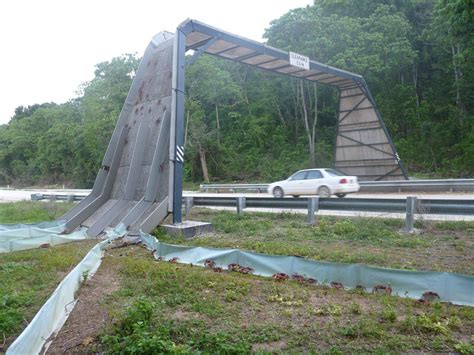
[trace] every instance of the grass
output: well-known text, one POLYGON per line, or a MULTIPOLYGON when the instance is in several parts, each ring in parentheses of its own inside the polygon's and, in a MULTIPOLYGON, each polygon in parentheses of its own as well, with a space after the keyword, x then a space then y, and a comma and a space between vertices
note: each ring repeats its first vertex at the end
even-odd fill
POLYGON ((74 268, 96 242, 90 240, 43 249, 35 249, 4 254, 0 258, 0 337, 6 340, 7 345, 14 339, 28 323, 68 272, 74 268))
POLYGON ((23 223, 32 223, 52 220, 60 217, 74 206, 72 203, 44 202, 20 201, 22 202, 8 203, 0 203, 0 224, 23 223))
POLYGON ((353 263, 361 263, 393 268, 456 272, 467 274, 474 274, 474 222, 424 222, 424 232, 419 235, 398 233, 403 225, 403 220, 388 219, 319 217, 316 227, 307 226, 304 215, 285 213, 245 213, 239 216, 234 212, 203 209, 194 209, 188 219, 211 222, 215 230, 214 234, 187 239, 173 237, 166 234, 162 228, 158 228, 155 233, 159 240, 170 243, 223 248, 237 248, 271 254, 295 255, 318 260, 353 263))
POLYGON ((149 253, 138 247, 109 251, 102 267, 116 269, 121 288, 105 298, 101 305, 109 310, 110 318, 100 334, 95 334, 93 343, 82 351, 129 354, 134 353, 196 353, 303 352, 317 352, 334 354, 354 352, 397 353, 402 352, 456 352, 468 354, 473 351, 474 309, 438 303, 421 304, 416 301, 383 295, 376 295, 351 292, 291 281, 278 282, 271 279, 231 272, 216 273, 210 269, 154 261, 149 253))
MULTIPOLYGON (((0 254, 0 337, 4 340, 4 344, 9 344, 21 331, 33 317, 65 275, 79 262, 97 241, 84 241, 80 242, 42 249, 37 249, 0 254)), ((48 202, 26 202, 21 202, 0 204, 0 223, 31 223, 51 220, 59 217, 72 207, 73 204, 48 202)), ((4 350, 0 342, 0 352, 4 350)))

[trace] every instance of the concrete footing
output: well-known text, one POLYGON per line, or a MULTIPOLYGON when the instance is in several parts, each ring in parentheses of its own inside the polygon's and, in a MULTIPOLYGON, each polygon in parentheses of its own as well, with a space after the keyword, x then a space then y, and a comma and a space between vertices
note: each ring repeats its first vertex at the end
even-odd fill
POLYGON ((186 238, 190 238, 195 236, 200 235, 211 233, 214 231, 212 224, 207 222, 190 221, 186 221, 179 224, 170 225, 172 224, 167 225, 163 225, 167 233, 176 236, 183 236, 186 238))

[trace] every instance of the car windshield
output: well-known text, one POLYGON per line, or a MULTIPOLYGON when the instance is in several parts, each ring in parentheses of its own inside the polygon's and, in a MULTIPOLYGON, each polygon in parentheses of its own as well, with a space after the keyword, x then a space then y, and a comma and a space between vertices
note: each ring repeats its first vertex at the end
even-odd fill
POLYGON ((326 172, 331 176, 344 176, 346 175, 334 169, 325 169, 326 172))

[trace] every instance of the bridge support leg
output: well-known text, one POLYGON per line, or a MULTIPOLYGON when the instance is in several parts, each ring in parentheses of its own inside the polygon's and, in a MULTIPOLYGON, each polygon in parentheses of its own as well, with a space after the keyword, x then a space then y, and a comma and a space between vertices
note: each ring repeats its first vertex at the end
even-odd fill
POLYGON ((186 36, 179 28, 176 32, 175 43, 175 64, 175 70, 173 82, 173 94, 175 99, 174 104, 174 117, 172 117, 172 125, 174 122, 174 144, 169 148, 174 149, 173 166, 173 224, 180 224, 182 221, 182 183, 183 175, 184 153, 184 110, 185 70, 185 46, 186 36))

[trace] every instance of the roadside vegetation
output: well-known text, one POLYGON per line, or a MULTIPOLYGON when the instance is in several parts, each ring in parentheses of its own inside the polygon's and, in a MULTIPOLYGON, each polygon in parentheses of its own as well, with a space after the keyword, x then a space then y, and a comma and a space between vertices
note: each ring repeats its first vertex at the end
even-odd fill
POLYGON ((241 216, 232 211, 222 211, 194 208, 188 219, 212 222, 215 233, 190 239, 168 236, 160 226, 154 233, 160 241, 177 244, 223 248, 237 248, 270 254, 295 255, 317 260, 351 263, 361 263, 394 268, 454 272, 466 274, 474 274, 474 222, 443 222, 417 221, 417 227, 422 229, 422 234, 407 234, 398 232, 403 227, 404 221, 399 219, 357 218, 318 216, 317 225, 312 227, 307 224, 305 215, 288 213, 264 213, 244 212, 241 216))
POLYGON ((15 339, 28 324, 40 308, 69 271, 73 269, 97 241, 90 240, 41 249, 36 249, 0 254, 0 339, 0 352, 5 351, 7 346, 15 339))
MULTIPOLYGON (((29 322, 68 272, 73 269, 97 241, 93 240, 74 243, 41 249, 37 249, 0 254, 0 340, 0 352, 5 351, 7 347, 29 322)), ((0 203, 0 224, 32 223, 52 220, 58 218, 74 205, 68 203, 23 201, 12 203, 0 203)))
MULTIPOLYGON (((109 250, 101 267, 102 272, 119 281, 120 286, 103 299, 82 306, 106 310, 108 316, 98 331, 73 338, 70 329, 78 330, 79 324, 68 321, 52 347, 60 353, 68 347, 76 352, 137 354, 172 353, 208 353, 291 352, 296 353, 316 351, 331 354, 355 352, 395 353, 406 352, 454 352, 468 354, 473 352, 474 309, 439 303, 422 304, 417 301, 384 295, 367 294, 355 291, 350 292, 294 281, 283 281, 226 271, 218 273, 206 268, 155 261, 149 252, 139 246, 109 250)), ((96 292, 85 285, 78 297, 87 300, 96 292)))
POLYGON ((0 224, 32 223, 53 220, 59 218, 74 206, 74 203, 43 202, 21 201, 22 202, 6 203, 0 203, 0 224))

